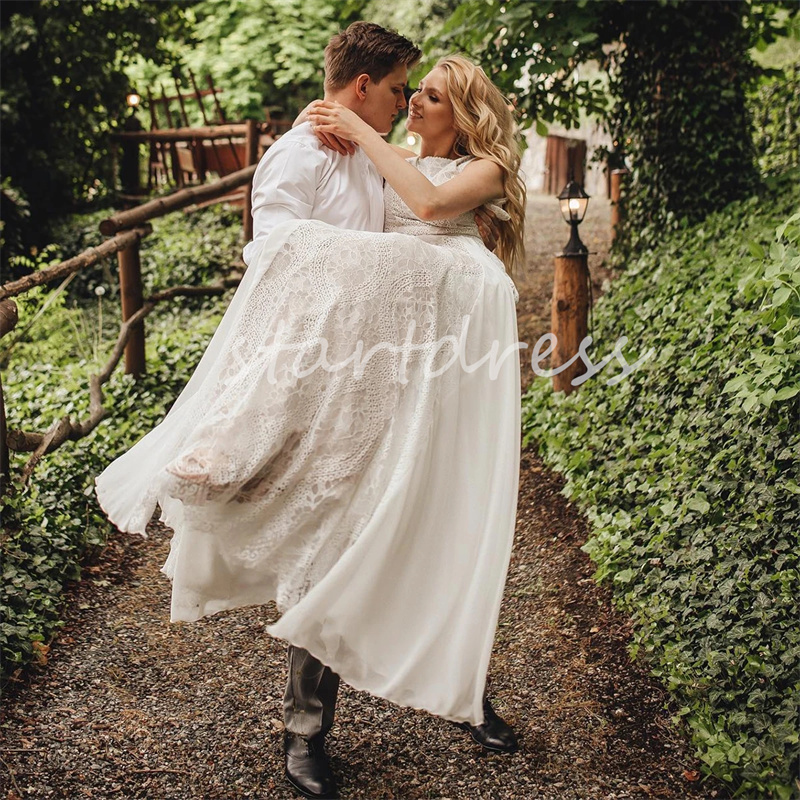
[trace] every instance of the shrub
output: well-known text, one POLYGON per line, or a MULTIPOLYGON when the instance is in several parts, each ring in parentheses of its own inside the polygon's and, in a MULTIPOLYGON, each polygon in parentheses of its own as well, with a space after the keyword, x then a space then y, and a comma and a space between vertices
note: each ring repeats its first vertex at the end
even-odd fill
MULTIPOLYGON (((162 419, 199 360, 225 309, 229 295, 161 305, 147 318, 147 375, 137 382, 118 369, 104 388, 104 406, 112 412, 88 437, 65 445, 42 459, 24 491, 17 483, 3 500, 2 528, 2 587, 0 593, 0 648, 5 679, 35 658, 59 627, 64 585, 80 578, 81 561, 102 548, 111 527, 95 500, 93 478, 162 419)), ((20 341, 12 347, 3 378, 9 429, 42 430, 65 413, 81 419, 88 415, 89 377, 105 363, 118 331, 116 305, 106 303, 102 337, 98 328, 98 300, 90 290, 99 279, 96 271, 82 278, 86 290, 69 299, 45 287, 19 298, 21 329, 49 299, 50 305, 20 341)), ((238 212, 213 207, 191 217, 177 215, 157 221, 142 253, 143 278, 148 289, 210 279, 221 267, 224 272, 236 256, 238 212)), ((98 220, 76 217, 72 242, 65 237, 71 255, 86 246, 83 241, 98 220)), ((28 454, 12 454, 11 477, 19 474, 28 454)))
POLYGON ((734 784, 743 796, 792 796, 790 766, 800 753, 798 719, 800 696, 800 486, 800 215, 796 214, 800 193, 797 172, 769 182, 769 195, 731 204, 700 224, 672 234, 655 250, 641 254, 612 285, 595 312, 596 331, 604 341, 626 335, 639 351, 629 362, 652 347, 656 352, 625 380, 609 387, 602 372, 569 396, 553 393, 549 381, 537 380, 524 398, 525 442, 536 441, 545 462, 566 476, 564 493, 583 508, 593 528, 584 548, 597 565, 597 578, 610 584, 619 603, 635 620, 632 655, 641 654, 676 697, 706 772, 734 784))

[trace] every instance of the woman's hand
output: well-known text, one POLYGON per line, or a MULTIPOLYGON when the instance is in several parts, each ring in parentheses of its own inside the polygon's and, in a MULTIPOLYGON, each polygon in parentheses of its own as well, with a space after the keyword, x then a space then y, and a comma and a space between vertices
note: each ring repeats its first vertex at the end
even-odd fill
POLYGON ((357 143, 366 134, 373 132, 373 128, 356 114, 345 106, 335 101, 324 101, 316 101, 308 110, 308 118, 317 134, 326 134, 357 143))
MULTIPOLYGON (((352 142, 334 135, 315 130, 316 136, 323 145, 343 155, 354 155, 356 147, 352 142)), ((294 121, 292 125, 293 128, 307 121, 309 113, 317 104, 324 101, 315 100, 308 104, 300 113, 294 121)))
POLYGON ((304 123, 307 121, 308 113, 314 104, 315 102, 320 102, 315 100, 306 105, 306 106, 299 114, 295 119, 292 124, 292 128, 304 123))

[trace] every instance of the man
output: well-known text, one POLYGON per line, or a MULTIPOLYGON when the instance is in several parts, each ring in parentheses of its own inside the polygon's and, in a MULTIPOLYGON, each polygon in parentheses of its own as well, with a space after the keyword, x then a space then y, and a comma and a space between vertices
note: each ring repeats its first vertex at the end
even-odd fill
MULTIPOLYGON (((307 122, 296 127, 279 139, 261 159, 253 179, 252 204, 254 239, 244 248, 244 261, 249 265, 257 263, 265 238, 278 223, 292 219, 315 219, 346 229, 380 232, 384 229, 383 179, 361 150, 353 152, 337 141, 336 151, 322 146, 307 122)), ((338 101, 354 111, 380 133, 388 134, 398 113, 406 107, 405 91, 408 71, 419 59, 422 53, 406 38, 371 23, 357 22, 332 38, 325 50, 325 98, 338 101)), ((309 798, 335 796, 335 782, 324 748, 324 738, 332 725, 340 677, 303 648, 288 646, 289 673, 284 699, 284 736, 286 777, 293 787, 309 798)), ((489 749, 507 752, 517 748, 514 733, 493 711, 485 699, 485 723, 479 726, 463 725, 477 741, 489 749)))

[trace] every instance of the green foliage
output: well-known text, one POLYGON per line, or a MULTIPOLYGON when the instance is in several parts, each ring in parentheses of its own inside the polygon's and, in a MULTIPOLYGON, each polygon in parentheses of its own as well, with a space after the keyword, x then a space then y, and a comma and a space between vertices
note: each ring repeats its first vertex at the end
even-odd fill
POLYGON ((0 155, 0 170, 30 204, 31 219, 21 238, 35 242, 44 219, 80 204, 100 201, 110 187, 110 157, 106 138, 123 116, 128 83, 122 69, 136 51, 157 61, 163 57, 162 36, 175 34, 181 26, 184 4, 117 0, 70 2, 43 0, 34 3, 4 0, 0 7, 0 68, 4 77, 0 104, 3 146, 0 155))
MULTIPOLYGON (((147 237, 142 244, 141 254, 145 295, 153 291, 177 285, 198 285, 209 281, 221 271, 226 272, 234 262, 241 262, 242 232, 242 213, 240 208, 212 207, 188 214, 172 214, 159 221, 159 237, 147 237)), ((201 298, 183 298, 182 303, 197 307, 210 301, 201 298)), ((218 301, 212 298, 211 303, 215 305, 218 301)))
POLYGON ((633 654, 646 658, 653 671, 675 695, 706 771, 734 785, 741 797, 791 797, 791 767, 800 753, 798 719, 800 692, 800 485, 800 182, 796 171, 769 182, 768 194, 732 204, 706 218, 703 224, 674 232, 655 250, 643 252, 613 284, 594 313, 598 340, 610 343, 625 334, 638 356, 653 347, 656 354, 618 384, 607 385, 605 374, 595 375, 571 395, 553 394, 549 380, 535 382, 524 399, 525 442, 536 441, 546 463, 566 476, 565 494, 581 506, 593 526, 585 548, 597 566, 597 578, 610 584, 620 605, 634 617, 633 654))
POLYGON ((518 107, 523 125, 535 124, 543 136, 552 120, 569 128, 579 123, 581 112, 600 117, 612 134, 615 150, 606 154, 611 169, 627 163, 633 170, 622 199, 623 223, 614 244, 621 262, 640 239, 640 246, 652 245, 664 231, 701 220, 708 211, 749 195, 757 181, 752 126, 747 112, 746 93, 756 75, 749 53, 752 46, 762 47, 789 30, 800 16, 797 9, 787 11, 778 3, 720 1, 693 4, 681 0, 590 2, 465 0, 455 12, 444 32, 449 41, 477 59, 518 107), (609 78, 608 85, 584 66, 595 60, 609 78))
MULTIPOLYGON (((25 490, 16 485, 3 501, 1 542, 3 579, 0 591, 0 642, 4 678, 37 657, 37 643, 47 642, 58 627, 64 584, 79 578, 81 561, 90 557, 105 543, 110 527, 92 492, 94 476, 160 421, 196 366, 227 305, 227 297, 160 305, 146 321, 148 374, 136 383, 119 368, 104 387, 104 405, 111 413, 89 436, 44 456, 25 490)), ((67 299, 66 292, 35 290, 19 299, 21 327, 36 318, 25 337, 13 347, 3 378, 9 429, 43 430, 64 414, 83 419, 88 415, 89 379, 105 362, 118 331, 118 304, 107 296, 67 299), (102 330, 98 328, 100 304, 105 303, 102 330), (51 299, 47 312, 36 316, 43 302, 51 299)), ((238 235, 239 212, 210 207, 190 217, 179 214, 156 220, 142 259, 143 276, 148 286, 165 288, 184 280, 210 279, 215 269, 225 272, 237 250, 230 250, 238 235)), ((70 249, 91 232, 93 218, 77 218, 70 249)), ((19 475, 28 455, 13 454, 11 476, 19 475)), ((97 274, 86 283, 89 290, 101 280, 97 274)))
MULTIPOLYGON (((200 79, 211 73, 217 87, 222 89, 221 102, 229 119, 253 118, 264 119, 264 107, 271 107, 293 117, 311 100, 321 96, 323 79, 323 51, 331 35, 359 16, 364 3, 351 0, 203 0, 192 8, 191 46, 175 47, 174 67, 177 74, 188 79, 188 68, 200 79)), ((156 89, 161 83, 172 95, 174 87, 171 68, 155 66, 145 58, 139 58, 128 70, 129 79, 142 93, 148 84, 156 89)), ((187 103, 187 112, 193 113, 192 123, 202 122, 196 103, 187 103)))
POLYGON ((619 36, 619 3, 572 2, 568 3, 553 0, 531 3, 526 0, 509 0, 505 2, 467 0, 459 5, 439 35, 426 43, 426 48, 446 45, 476 59, 496 83, 517 106, 523 126, 557 122, 569 128, 577 124, 581 108, 588 113, 603 113, 609 104, 602 82, 583 78, 576 68, 580 64, 593 59, 604 61, 602 44, 619 36))
POLYGON ((775 74, 771 72, 760 77, 757 89, 750 93, 749 101, 750 113, 754 121, 754 142, 761 172, 775 174, 800 165, 800 38, 796 43, 796 61, 775 74))
POLYGON ((29 222, 31 216, 29 203, 22 192, 12 184, 10 178, 4 176, 0 188, 0 255, 0 282, 5 282, 9 273, 8 268, 9 258, 15 254, 22 254, 25 250, 24 232, 29 222))
POLYGON ((750 57, 751 31, 744 25, 747 5, 736 1, 698 4, 640 4, 627 22, 623 49, 612 54, 610 90, 616 100, 610 126, 615 145, 625 153, 633 174, 620 204, 625 227, 615 244, 623 258, 638 241, 641 248, 656 243, 666 230, 676 229, 684 218, 690 223, 700 222, 710 210, 745 197, 754 190, 758 180, 751 122, 747 113, 746 93, 757 74, 750 57))

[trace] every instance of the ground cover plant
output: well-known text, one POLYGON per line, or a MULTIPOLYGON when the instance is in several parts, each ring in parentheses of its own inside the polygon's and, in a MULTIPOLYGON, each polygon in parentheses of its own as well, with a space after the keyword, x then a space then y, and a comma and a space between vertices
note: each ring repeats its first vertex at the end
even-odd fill
MULTIPOLYGON (((109 463, 161 420, 196 366, 230 299, 231 293, 217 298, 184 298, 158 307, 146 320, 147 375, 136 382, 119 367, 104 388, 104 405, 111 413, 86 439, 67 443, 40 461, 27 488, 15 482, 3 500, 0 545, 2 584, 0 592, 0 644, 4 680, 33 660, 46 661, 48 643, 59 626, 65 586, 80 577, 81 569, 102 548, 111 529, 93 494, 93 478, 109 463)), ((108 357, 119 329, 118 289, 112 264, 78 276, 65 287, 34 291, 17 299, 21 317, 18 330, 3 339, 0 348, 9 429, 43 430, 65 413, 80 418, 88 416, 90 375, 99 371, 108 357)), ((142 263, 145 292, 185 283, 201 284, 225 273, 238 256, 242 212, 213 207, 191 215, 177 214, 154 221, 154 233, 143 242, 142 263)), ((53 230, 60 242, 39 254, 38 266, 73 255, 98 240, 98 214, 71 217, 53 230)), ((28 454, 12 457, 12 479, 19 474, 28 454)))
POLYGON ((629 261, 595 310, 595 343, 604 354, 620 336, 627 336, 626 359, 631 363, 652 347, 655 353, 624 380, 608 386, 609 371, 593 376, 571 395, 553 394, 550 381, 538 377, 523 399, 525 442, 536 442, 546 463, 566 477, 564 491, 587 515, 593 530, 584 547, 597 566, 597 578, 612 586, 618 603, 634 618, 633 656, 641 655, 674 694, 706 771, 733 785, 741 796, 792 797, 798 752, 798 704, 800 700, 800 485, 800 184, 796 170, 768 181, 765 193, 726 206, 698 225, 682 227, 656 247, 629 261))

